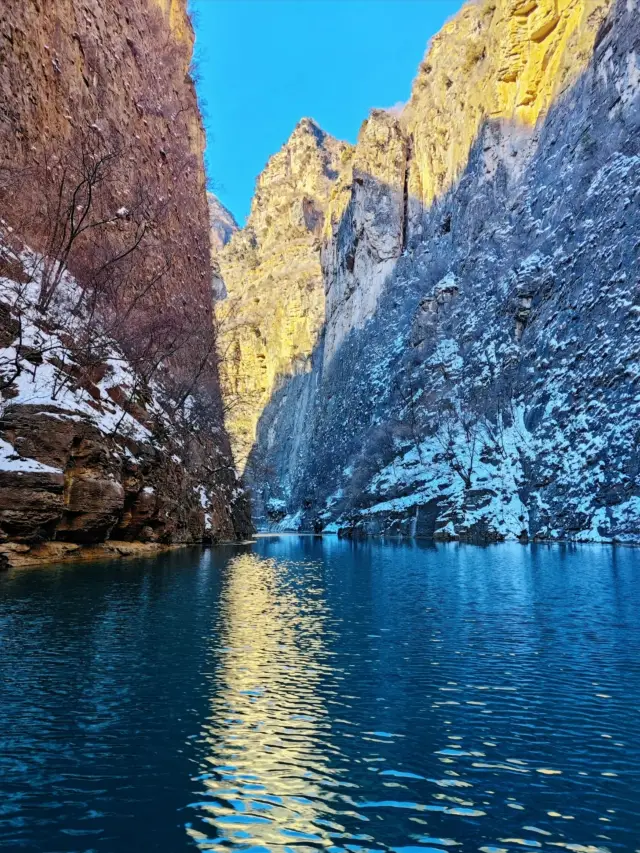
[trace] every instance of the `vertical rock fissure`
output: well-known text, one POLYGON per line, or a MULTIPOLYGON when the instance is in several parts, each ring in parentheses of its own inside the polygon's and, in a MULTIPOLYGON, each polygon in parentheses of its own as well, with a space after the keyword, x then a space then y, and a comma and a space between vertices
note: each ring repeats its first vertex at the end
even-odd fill
POLYGON ((409 178, 412 154, 412 138, 410 134, 407 137, 405 151, 405 165, 403 185, 403 201, 402 224, 402 237, 401 245, 403 253, 407 249, 409 225, 409 178))

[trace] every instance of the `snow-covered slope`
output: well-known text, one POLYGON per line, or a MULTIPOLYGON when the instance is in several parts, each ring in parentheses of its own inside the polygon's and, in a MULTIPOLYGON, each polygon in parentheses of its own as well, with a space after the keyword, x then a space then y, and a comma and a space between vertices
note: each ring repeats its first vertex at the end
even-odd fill
POLYGON ((198 422, 192 397, 178 410, 163 391, 161 372, 147 384, 115 342, 88 313, 80 286, 65 272, 55 297, 45 314, 37 307, 43 258, 26 248, 10 256, 7 229, 3 226, 3 263, 5 275, 0 278, 0 540, 32 543, 53 538, 74 542, 97 542, 110 538, 156 542, 195 542, 243 536, 248 528, 246 499, 234 472, 227 436, 198 422))
POLYGON ((438 37, 422 65, 410 106, 401 118, 375 111, 361 133, 350 170, 339 179, 322 252, 328 315, 309 373, 289 377, 275 392, 260 421, 255 451, 268 475, 259 503, 267 508, 261 523, 292 527, 474 539, 529 538, 640 542, 640 10, 637 0, 618 0, 601 27, 607 3, 552 3, 473 3, 438 37))

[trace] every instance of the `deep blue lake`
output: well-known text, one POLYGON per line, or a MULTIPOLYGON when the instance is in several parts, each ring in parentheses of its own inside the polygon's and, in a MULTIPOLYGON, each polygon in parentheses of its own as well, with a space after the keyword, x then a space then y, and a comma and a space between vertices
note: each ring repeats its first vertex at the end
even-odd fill
POLYGON ((12 571, 0 576, 0 848, 13 851, 108 851, 112 853, 203 850, 302 851, 496 852, 530 849, 587 853, 640 850, 640 550, 593 546, 473 546, 341 541, 335 538, 284 536, 259 539, 252 545, 178 551, 155 559, 12 571))

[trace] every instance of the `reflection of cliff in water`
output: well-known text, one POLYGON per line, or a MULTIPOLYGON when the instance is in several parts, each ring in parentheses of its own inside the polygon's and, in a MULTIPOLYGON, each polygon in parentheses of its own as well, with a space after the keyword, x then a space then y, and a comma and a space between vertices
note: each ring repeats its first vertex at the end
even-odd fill
POLYGON ((326 787, 338 787, 337 770, 331 767, 331 756, 339 751, 330 743, 325 696, 327 683, 333 672, 325 642, 326 605, 317 588, 297 586, 295 578, 288 578, 274 561, 246 553, 231 561, 222 600, 220 619, 221 648, 213 651, 218 663, 213 679, 211 714, 201 735, 210 748, 200 769, 204 800, 194 804, 198 818, 187 830, 202 850, 228 850, 230 845, 275 850, 303 842, 327 844, 325 825, 339 831, 343 828, 331 821, 332 809, 327 804, 326 787))

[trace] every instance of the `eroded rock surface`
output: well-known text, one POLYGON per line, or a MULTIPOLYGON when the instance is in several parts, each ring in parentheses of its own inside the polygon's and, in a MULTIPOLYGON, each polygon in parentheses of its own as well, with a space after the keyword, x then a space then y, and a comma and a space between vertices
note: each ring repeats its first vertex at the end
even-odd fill
POLYGON ((261 523, 283 528, 410 534, 483 541, 507 538, 640 542, 640 455, 638 451, 640 292, 640 11, 637 0, 615 2, 494 0, 470 4, 436 37, 420 69, 410 102, 400 118, 373 113, 337 185, 322 251, 328 307, 324 332, 314 350, 312 371, 281 383, 261 417, 255 451, 269 474, 256 502, 261 523))
MULTIPOLYGON (((246 498, 234 471, 229 441, 224 425, 215 351, 211 345, 213 323, 209 220, 203 160, 204 136, 190 66, 194 37, 185 0, 132 0, 126 3, 65 0, 41 3, 6 0, 0 13, 0 254, 0 541, 34 542, 53 538, 75 543, 97 542, 109 537, 156 542, 194 542, 245 536, 251 529, 246 498), (37 308, 27 291, 41 282, 50 246, 61 252, 56 235, 70 224, 46 205, 69 188, 62 180, 81 181, 82 167, 99 161, 109 163, 99 179, 100 209, 89 211, 108 225, 64 261, 76 281, 67 283, 75 300, 54 317, 48 299, 37 308), (80 347, 69 335, 82 339, 83 324, 99 316, 114 332, 80 347), (117 276, 108 274, 139 236, 144 241, 132 264, 119 266, 117 276), (20 258, 40 255, 40 263, 28 270, 20 258), (89 310, 86 293, 100 293, 89 310), (164 349, 156 358, 154 347, 162 337, 164 349)), ((79 182, 78 198, 89 205, 79 182)))
POLYGON ((254 441, 256 425, 264 407, 281 378, 308 369, 310 356, 323 323, 325 310, 324 289, 319 251, 329 199, 343 161, 348 156, 349 147, 326 134, 311 119, 302 119, 283 148, 271 158, 257 181, 256 191, 246 225, 216 254, 227 297, 217 304, 223 358, 223 384, 227 409, 226 422, 231 433, 236 459, 242 469, 254 441))
MULTIPOLYGON (((201 424, 202 433, 181 421, 158 388, 140 386, 114 343, 101 364, 92 361, 89 372, 69 356, 52 331, 51 315, 40 319, 36 311, 34 328, 27 331, 25 315, 21 317, 22 332, 32 338, 41 334, 37 364, 29 362, 34 346, 22 358, 15 346, 1 350, 3 371, 6 367, 5 353, 14 349, 19 369, 10 375, 0 370, 3 402, 0 417, 0 550, 8 541, 32 545, 52 539, 80 544, 97 543, 109 539, 165 543, 192 543, 230 539, 247 534, 251 527, 246 498, 231 461, 228 437, 221 432, 212 437, 209 424, 201 424)), ((10 337, 13 326, 10 312, 6 313, 1 329, 10 337)), ((4 278, 0 283, 4 296, 9 282, 4 278)))

